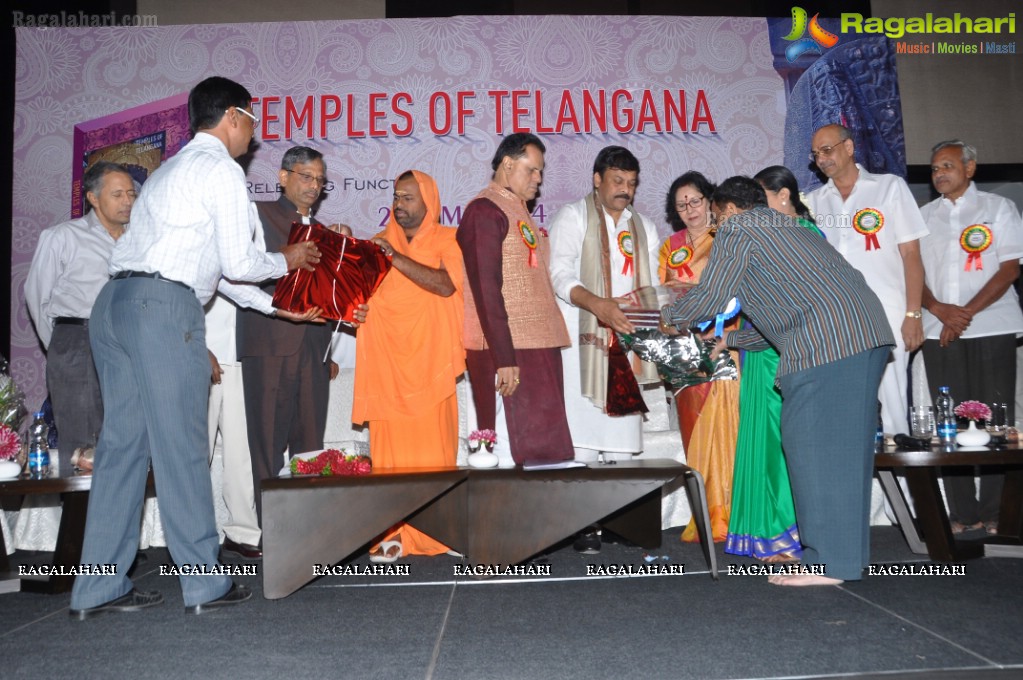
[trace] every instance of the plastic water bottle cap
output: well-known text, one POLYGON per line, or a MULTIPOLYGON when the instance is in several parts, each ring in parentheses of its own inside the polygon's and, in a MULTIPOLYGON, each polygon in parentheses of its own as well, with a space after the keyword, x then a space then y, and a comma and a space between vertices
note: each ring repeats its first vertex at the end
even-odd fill
POLYGON ((46 412, 42 411, 37 411, 39 412, 34 413, 34 418, 44 418, 46 412))

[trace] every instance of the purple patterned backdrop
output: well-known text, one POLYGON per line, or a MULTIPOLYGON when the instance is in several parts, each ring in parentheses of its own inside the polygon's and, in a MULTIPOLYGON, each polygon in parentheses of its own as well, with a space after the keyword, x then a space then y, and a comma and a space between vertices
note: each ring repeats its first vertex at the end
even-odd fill
POLYGON ((45 396, 44 359, 23 304, 22 287, 40 230, 70 217, 74 125, 185 92, 203 77, 218 74, 240 81, 258 98, 263 140, 247 170, 253 199, 273 199, 280 157, 293 144, 311 145, 325 152, 331 183, 319 213, 322 220, 348 222, 361 237, 375 233, 390 207, 390 178, 411 167, 435 176, 450 222, 490 177, 489 162, 498 140, 498 113, 507 135, 514 123, 534 131, 538 123, 561 131, 545 134, 547 169, 537 217, 546 220, 561 205, 588 192, 595 153, 606 144, 625 144, 640 158, 642 183, 635 204, 667 232, 662 213, 663 195, 675 175, 696 168, 716 181, 737 173, 749 174, 782 160, 785 107, 782 81, 773 68, 766 20, 742 18, 544 16, 311 22, 89 29, 18 29, 12 240, 12 372, 35 407, 45 396), (460 108, 472 114, 451 117, 451 130, 444 133, 446 113, 460 108), (602 133, 596 106, 608 106, 602 133), (516 97, 489 93, 525 91, 516 97))

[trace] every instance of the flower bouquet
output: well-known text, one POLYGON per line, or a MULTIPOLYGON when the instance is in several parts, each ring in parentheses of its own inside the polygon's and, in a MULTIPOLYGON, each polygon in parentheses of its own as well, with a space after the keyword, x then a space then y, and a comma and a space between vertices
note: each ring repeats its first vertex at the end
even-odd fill
POLYGON ((24 396, 8 372, 8 365, 6 360, 0 357, 0 424, 7 426, 17 432, 27 412, 24 403, 24 396))
POLYGON ((0 426, 0 461, 14 461, 21 452, 22 448, 22 444, 21 439, 17 432, 8 425, 4 424, 0 426))
POLYGON ((335 475, 345 476, 366 475, 372 473, 372 466, 371 459, 364 455, 348 454, 345 450, 329 449, 310 459, 304 459, 297 456, 291 458, 289 465, 292 476, 303 475, 330 476, 335 475))
POLYGON ((25 460, 22 438, 19 434, 27 412, 24 403, 24 396, 8 372, 8 362, 0 355, 0 478, 9 479, 16 477, 20 474, 25 460))
POLYGON ((495 431, 490 429, 481 429, 472 431, 468 438, 468 450, 472 453, 478 452, 481 448, 485 448, 488 452, 492 452, 496 443, 497 435, 495 431))
POLYGON ((991 418, 991 410, 987 405, 981 402, 973 400, 968 400, 962 402, 955 407, 954 412, 957 417, 967 419, 973 421, 987 420, 991 418))
POLYGON ((22 472, 22 463, 17 460, 22 451, 22 440, 16 431, 4 423, 0 428, 0 479, 7 480, 17 478, 22 472))
POLYGON ((968 430, 957 433, 956 440, 960 447, 982 447, 990 441, 990 435, 986 430, 978 429, 976 425, 976 421, 989 419, 991 415, 990 409, 986 404, 973 400, 967 400, 956 406, 953 413, 958 417, 970 420, 968 430))

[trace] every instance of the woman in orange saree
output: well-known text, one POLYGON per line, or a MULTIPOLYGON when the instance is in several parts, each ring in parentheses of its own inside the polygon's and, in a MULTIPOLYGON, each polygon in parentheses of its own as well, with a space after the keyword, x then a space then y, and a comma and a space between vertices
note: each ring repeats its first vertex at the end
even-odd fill
MULTIPOLYGON (((732 492, 732 474, 738 427, 739 380, 723 380, 708 382, 685 388, 674 396, 687 464, 701 473, 705 483, 714 542, 724 541, 727 536, 732 492)), ((659 259, 659 272, 662 284, 677 280, 688 283, 697 283, 707 263, 713 243, 710 215, 710 199, 715 186, 700 173, 692 171, 684 174, 674 181, 667 195, 666 217, 676 231, 662 246, 659 259)), ((695 524, 692 519, 682 534, 682 541, 693 542, 699 540, 695 524)), ((726 331, 737 328, 736 318, 726 326, 726 331)), ((733 361, 739 366, 738 356, 733 352, 733 361)))

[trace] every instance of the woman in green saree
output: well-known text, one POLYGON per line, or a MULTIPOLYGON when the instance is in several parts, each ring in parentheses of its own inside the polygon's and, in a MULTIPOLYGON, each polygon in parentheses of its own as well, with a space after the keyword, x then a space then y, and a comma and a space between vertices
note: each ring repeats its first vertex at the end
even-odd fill
MULTIPOLYGON (((799 557, 801 548, 787 467, 781 444, 780 422, 782 398, 774 383, 779 359, 777 351, 770 349, 764 351, 744 353, 739 401, 739 426, 734 465, 731 513, 725 551, 732 554, 749 556, 771 562, 789 561, 799 557)), ((794 217, 804 226, 822 235, 800 197, 797 182, 791 171, 782 166, 771 166, 761 171, 754 177, 765 189, 770 207, 784 214, 794 217)))

